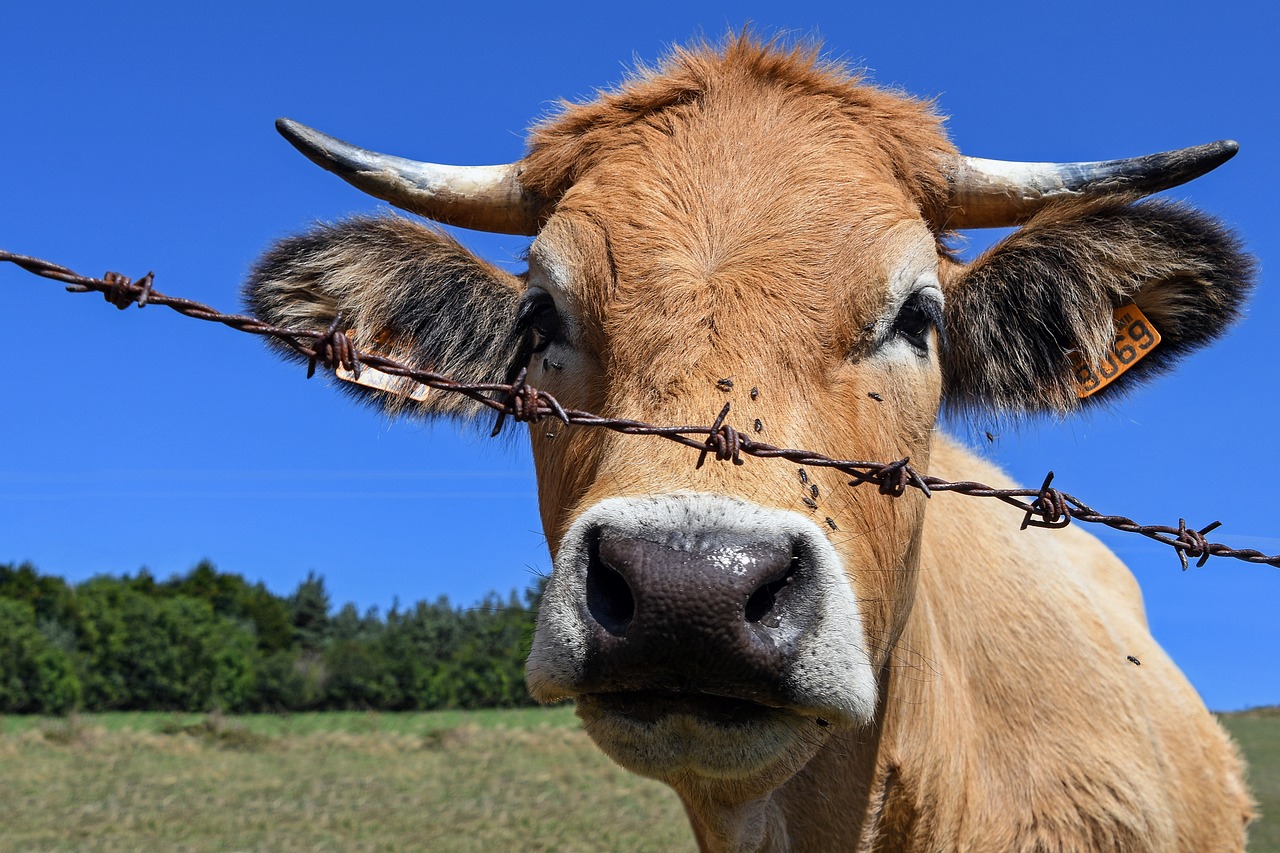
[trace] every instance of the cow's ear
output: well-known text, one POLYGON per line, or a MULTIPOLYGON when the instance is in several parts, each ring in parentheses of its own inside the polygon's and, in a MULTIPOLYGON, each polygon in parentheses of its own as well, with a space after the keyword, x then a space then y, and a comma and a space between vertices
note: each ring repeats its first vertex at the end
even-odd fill
MULTIPOLYGON (((252 314, 276 326, 325 331, 341 311, 341 325, 357 348, 375 352, 417 368, 445 374, 462 382, 505 382, 522 344, 516 321, 523 281, 475 257, 444 233, 397 216, 354 218, 332 225, 319 225, 306 233, 281 240, 256 263, 245 286, 245 297, 252 314)), ((369 371, 361 385, 343 381, 343 387, 395 413, 465 415, 478 413, 480 407, 461 395, 427 390, 410 381, 369 371)), ((291 348, 275 345, 286 356, 301 359, 291 348)))
MULTIPOLYGON (((1040 412, 1065 413, 1116 395, 1169 368, 1184 354, 1213 341, 1236 319, 1253 282, 1254 264, 1232 233, 1210 217, 1178 204, 1114 199, 1066 203, 1049 208, 947 280, 943 361, 945 397, 951 410, 1015 415, 1040 412), (1159 335, 1161 341, 1126 372, 1088 397, 1077 396, 1081 378, 1091 386, 1098 374, 1116 374, 1107 359, 1117 331, 1117 307, 1134 304, 1159 335)), ((1139 339, 1145 329, 1134 327, 1139 339)))

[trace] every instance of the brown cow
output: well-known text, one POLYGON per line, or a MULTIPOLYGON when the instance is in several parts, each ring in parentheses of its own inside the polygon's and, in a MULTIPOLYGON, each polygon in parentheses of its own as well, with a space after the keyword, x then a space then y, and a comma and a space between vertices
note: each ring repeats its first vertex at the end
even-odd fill
MULTIPOLYGON (((1004 476, 934 429, 940 407, 1007 414, 1065 412, 1113 395, 1218 335, 1235 317, 1252 281, 1251 261, 1217 222, 1179 205, 1135 200, 1213 169, 1235 151, 1231 142, 1107 164, 1010 164, 958 156, 927 104, 871 88, 808 49, 783 49, 745 37, 677 53, 591 103, 569 106, 533 131, 528 156, 510 167, 438 167, 367 152, 288 121, 280 129, 312 159, 396 206, 459 226, 535 235, 526 275, 510 275, 482 262, 439 231, 396 217, 354 219, 282 241, 257 265, 247 290, 254 311, 276 324, 324 329, 340 311, 357 344, 470 380, 500 380, 527 366, 529 381, 576 408, 658 423, 704 423, 729 399, 734 422, 773 443, 849 458, 911 461, 936 476, 1004 483, 1004 476), (1133 302, 1163 339, 1146 359, 1086 401, 1076 394, 1075 360, 1100 365, 1116 331, 1113 309, 1133 302), (945 248, 950 229, 1015 224, 1024 226, 969 265, 945 248)), ((704 850, 1240 850, 1251 809, 1236 751, 1182 675, 1150 638, 1136 581, 1114 555, 1078 528, 1020 534, 1007 508, 949 495, 887 497, 828 472, 761 460, 696 467, 685 447, 543 422, 531 431, 544 527, 555 560, 527 670, 532 695, 546 702, 572 697, 591 737, 617 763, 675 788, 704 850)), ((354 389, 397 411, 467 415, 465 400, 354 389)))

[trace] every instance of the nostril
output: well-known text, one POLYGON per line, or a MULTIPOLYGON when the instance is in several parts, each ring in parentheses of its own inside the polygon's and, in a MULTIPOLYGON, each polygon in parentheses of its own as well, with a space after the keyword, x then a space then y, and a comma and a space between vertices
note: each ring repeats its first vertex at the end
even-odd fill
POLYGON ((800 554, 793 551, 792 557, 785 568, 757 588, 749 597, 745 606, 744 618, 748 623, 759 624, 774 628, 781 624, 780 605, 786 598, 788 588, 797 571, 801 558, 800 554))
POLYGON ((603 561, 600 555, 598 538, 589 543, 589 559, 586 582, 586 595, 588 611, 601 627, 614 636, 623 636, 635 613, 635 599, 628 583, 621 573, 603 561))

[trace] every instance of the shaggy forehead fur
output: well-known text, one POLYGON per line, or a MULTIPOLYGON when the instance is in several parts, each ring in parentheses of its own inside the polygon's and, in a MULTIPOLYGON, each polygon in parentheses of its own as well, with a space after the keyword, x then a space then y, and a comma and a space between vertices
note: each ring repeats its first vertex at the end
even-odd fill
POLYGON ((554 214, 531 254, 533 261, 569 266, 587 349, 599 355, 611 376, 706 379, 698 370, 725 371, 743 364, 747 342, 756 352, 750 366, 787 381, 811 381, 827 366, 852 352, 885 307, 887 281, 909 251, 933 257, 929 238, 939 233, 946 188, 941 159, 952 151, 929 104, 866 87, 842 66, 820 61, 812 49, 785 50, 740 38, 716 53, 709 48, 679 50, 658 69, 648 69, 589 104, 565 106, 562 113, 534 130, 521 182, 554 202, 554 214))
MULTIPOLYGON (((630 147, 649 145, 720 112, 744 132, 737 142, 744 149, 770 143, 770 133, 782 129, 782 118, 835 134, 819 141, 815 132, 807 138, 808 147, 822 147, 859 129, 852 139, 874 166, 906 191, 923 217, 940 229, 945 226, 947 182, 939 167, 944 157, 955 154, 930 103, 863 85, 860 76, 841 64, 820 58, 817 46, 801 46, 785 49, 744 36, 718 50, 706 45, 676 49, 658 68, 642 68, 615 90, 602 92, 590 103, 562 105, 562 112, 533 129, 521 176, 524 186, 553 202, 595 166, 630 147), (776 120, 760 120, 785 103, 788 115, 775 111, 776 120)), ((794 159, 803 161, 805 152, 797 151, 794 159)))

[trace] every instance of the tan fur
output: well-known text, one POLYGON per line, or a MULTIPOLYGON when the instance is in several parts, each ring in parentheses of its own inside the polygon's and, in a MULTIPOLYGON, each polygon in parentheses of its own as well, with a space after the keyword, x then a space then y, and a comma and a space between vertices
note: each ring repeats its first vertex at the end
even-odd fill
MULTIPOLYGON (((572 407, 657 423, 708 423, 728 400, 734 427, 767 442, 856 459, 900 459, 944 477, 1002 483, 999 473, 933 432, 944 390, 937 336, 922 354, 893 334, 895 289, 936 273, 952 302, 980 304, 984 294, 965 290, 1001 270, 1012 253, 996 251, 967 272, 939 249, 946 218, 942 157, 953 152, 928 104, 870 88, 807 49, 783 50, 746 37, 722 48, 685 50, 589 104, 570 106, 534 131, 521 181, 550 201, 549 220, 530 252, 529 286, 547 290, 564 318, 562 339, 529 361, 529 381, 572 407)), ((1251 811, 1236 751, 1185 680, 1150 637, 1134 578, 1101 545, 1080 530, 1018 532, 1018 518, 1001 505, 953 495, 886 497, 825 470, 810 469, 803 484, 794 465, 776 460, 694 467, 690 451, 659 440, 543 423, 531 430, 545 533, 554 554, 573 519, 606 498, 692 492, 727 495, 807 515, 831 538, 855 591, 881 690, 877 718, 862 729, 813 729, 801 748, 762 771, 715 778, 656 770, 682 797, 701 847, 708 850, 1240 850, 1251 811)), ((1058 247, 1043 235, 1082 214, 1066 208, 1045 214, 1018 243, 1050 257, 1058 247)), ((1107 335, 1105 309, 1092 301, 1080 334, 1090 351, 1107 335)), ((1160 271, 1127 286, 1161 312, 1160 271)), ((362 329, 373 329, 386 309, 355 294, 362 329)), ((1105 263, 1127 269, 1153 266, 1121 249, 1105 263)), ((968 335, 978 322, 973 308, 947 334, 968 335)), ((477 351, 480 373, 501 372, 498 360, 477 351)), ((977 372, 993 353, 978 351, 964 369, 977 372)), ((492 273, 495 288, 513 288, 511 278, 492 273)))
MULTIPOLYGON (((948 147, 925 107, 830 79, 834 70, 738 41, 721 61, 704 54, 679 53, 669 66, 537 130, 525 174, 549 197, 569 186, 536 249, 568 267, 586 338, 578 344, 589 380, 570 387, 554 374, 536 378, 569 402, 611 415, 667 423, 706 422, 727 398, 739 429, 761 418, 765 440, 857 458, 902 458, 957 478, 1001 478, 931 433, 940 388, 928 374, 841 358, 863 346, 862 331, 884 304, 884 281, 937 190, 937 176, 904 181, 901 160, 919 165, 948 147), (733 379, 733 393, 717 392, 717 378, 733 379), (930 464, 931 443, 943 458, 930 464)), ((817 850, 846 849, 861 832, 865 850, 1240 849, 1249 808, 1234 750, 1181 676, 1149 638, 1133 578, 1092 539, 1077 531, 1020 534, 1004 508, 947 495, 925 504, 916 493, 892 500, 813 471, 823 499, 815 518, 831 517, 885 675, 884 726, 879 752, 856 759, 868 732, 838 735, 791 781, 763 800, 725 786, 673 778, 706 850, 768 845, 817 850), (873 809, 872 787, 891 775, 895 782, 873 809)), ((804 510, 795 469, 782 463, 692 468, 686 450, 626 437, 563 429, 553 443, 534 435, 544 522, 552 547, 579 510, 610 496, 689 490, 736 494, 778 508, 804 510)))
MULTIPOLYGON (((971 850, 1241 850, 1250 809, 1237 754, 1188 683, 1149 635, 1138 589, 1130 573, 1092 537, 1075 527, 1026 535, 996 505, 941 495, 953 505, 927 515, 917 605, 900 647, 929 660, 929 673, 903 671, 888 716, 882 762, 914 785, 902 807, 930 814, 930 849, 971 850)), ((945 441, 936 444, 933 470, 941 476, 1001 484, 1003 475, 945 441)))

